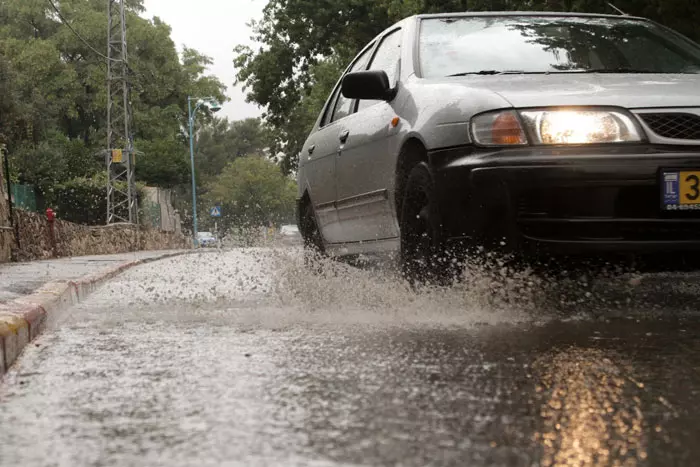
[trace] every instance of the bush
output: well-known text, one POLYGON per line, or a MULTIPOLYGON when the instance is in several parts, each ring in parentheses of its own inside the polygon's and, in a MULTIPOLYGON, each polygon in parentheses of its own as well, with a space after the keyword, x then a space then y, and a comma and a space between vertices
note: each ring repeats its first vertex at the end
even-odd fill
POLYGON ((220 226, 225 229, 249 228, 264 225, 293 222, 296 191, 296 181, 284 176, 276 164, 261 156, 250 156, 239 158, 226 166, 218 177, 207 187, 209 191, 202 198, 202 211, 218 204, 223 208, 223 216, 219 221, 220 226))
MULTIPOLYGON (((56 185, 46 191, 46 205, 54 210, 60 219, 76 223, 90 225, 106 225, 107 198, 107 175, 103 172, 90 177, 78 177, 56 185)), ((128 218, 127 206, 123 205, 117 212, 120 217, 128 218)), ((120 183, 120 189, 126 191, 126 183, 120 183)), ((137 186, 137 198, 140 191, 137 186)))

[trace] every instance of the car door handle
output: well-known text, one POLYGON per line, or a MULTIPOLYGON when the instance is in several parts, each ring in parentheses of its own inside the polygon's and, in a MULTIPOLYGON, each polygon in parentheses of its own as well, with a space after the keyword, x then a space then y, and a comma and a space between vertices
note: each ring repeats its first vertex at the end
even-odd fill
POLYGON ((314 153, 316 147, 314 146, 316 145, 311 145, 307 150, 309 155, 313 154, 313 151, 314 153))
POLYGON ((345 130, 339 134, 339 139, 341 143, 345 143, 348 139, 349 135, 349 130, 345 130))

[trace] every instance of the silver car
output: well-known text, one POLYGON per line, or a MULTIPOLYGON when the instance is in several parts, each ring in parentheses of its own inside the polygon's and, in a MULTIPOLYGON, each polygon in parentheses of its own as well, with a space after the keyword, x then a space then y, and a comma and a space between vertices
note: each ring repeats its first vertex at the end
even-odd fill
POLYGON ((211 247, 217 245, 217 237, 210 232, 198 232, 197 236, 198 244, 202 247, 211 247))
POLYGON ((449 269, 445 252, 463 252, 475 245, 531 254, 684 253, 700 249, 700 46, 682 35, 647 19, 625 16, 533 13, 465 13, 415 16, 401 21, 375 38, 355 58, 336 85, 305 144, 300 157, 298 211, 300 229, 308 248, 334 255, 398 251, 407 274, 436 276, 449 269))

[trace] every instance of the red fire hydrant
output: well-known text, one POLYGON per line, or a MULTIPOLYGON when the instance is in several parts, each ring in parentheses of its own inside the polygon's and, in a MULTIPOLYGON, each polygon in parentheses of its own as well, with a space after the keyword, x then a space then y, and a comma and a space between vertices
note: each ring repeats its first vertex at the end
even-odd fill
POLYGON ((55 212, 50 208, 46 208, 46 215, 49 228, 49 235, 52 252, 56 257, 56 244, 54 228, 55 218, 55 212))

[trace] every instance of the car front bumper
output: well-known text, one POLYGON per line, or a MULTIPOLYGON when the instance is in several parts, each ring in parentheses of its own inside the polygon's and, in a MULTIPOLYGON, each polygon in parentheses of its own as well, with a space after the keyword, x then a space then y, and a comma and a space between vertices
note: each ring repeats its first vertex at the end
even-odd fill
POLYGON ((516 250, 524 249, 557 254, 588 254, 596 252, 643 253, 682 251, 700 251, 700 211, 667 211, 662 208, 661 171, 665 169, 700 170, 700 147, 678 148, 637 145, 612 148, 522 148, 494 152, 480 151, 468 147, 430 153, 446 236, 450 239, 494 243, 516 250))

